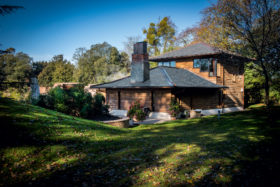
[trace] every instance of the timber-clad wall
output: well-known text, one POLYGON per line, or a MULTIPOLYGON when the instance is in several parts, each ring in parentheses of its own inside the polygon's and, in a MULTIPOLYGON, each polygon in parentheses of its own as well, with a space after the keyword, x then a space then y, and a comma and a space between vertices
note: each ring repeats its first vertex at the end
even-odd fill
MULTIPOLYGON (((231 107, 244 106, 244 63, 239 59, 237 57, 233 58, 228 55, 226 56, 219 56, 217 64, 217 77, 209 77, 207 72, 200 72, 200 68, 193 68, 193 59, 195 58, 190 58, 176 61, 176 67, 186 69, 212 82, 216 84, 227 86, 228 88, 224 89, 223 96, 223 101, 221 104, 224 107, 231 107)), ((213 100, 217 101, 216 100, 216 96, 208 96, 193 98, 192 103, 194 108, 214 108, 214 104, 213 100), (200 105, 201 101, 204 101, 204 106, 202 107, 200 105), (214 97, 211 99, 209 98, 214 97)), ((188 103, 190 99, 187 97, 191 96, 186 95, 184 99, 188 103)), ((188 108, 187 106, 184 107, 188 108)))
POLYGON ((222 84, 230 88, 224 90, 224 99, 223 104, 224 102, 224 107, 231 107, 244 106, 244 63, 243 63, 237 59, 234 60, 230 58, 222 58, 221 61, 222 66, 221 68, 223 73, 218 83, 219 84, 224 83, 222 84))
POLYGON ((202 110, 210 109, 219 108, 221 103, 220 100, 220 90, 214 89, 186 89, 184 90, 174 90, 173 93, 174 97, 176 94, 176 97, 179 101, 181 106, 185 109, 187 110, 196 109, 204 109, 202 110))
POLYGON ((169 112, 169 105, 171 101, 171 90, 169 89, 106 89, 106 97, 107 95, 106 101, 108 105, 110 105, 111 110, 112 109, 129 110, 130 105, 139 99, 141 107, 146 107, 150 108, 151 112, 154 108, 154 111, 161 112, 169 112))
POLYGON ((200 72, 200 69, 198 68, 193 68, 193 59, 195 58, 187 58, 189 59, 180 60, 176 61, 176 68, 179 68, 186 69, 206 79, 209 81, 210 81, 216 84, 216 77, 211 77, 207 76, 210 74, 207 72, 200 72))
POLYGON ((134 102, 138 100, 139 102, 140 100, 140 105, 144 107, 148 107, 151 108, 151 91, 145 90, 121 90, 120 93, 120 108, 124 110, 129 110, 130 105, 134 102))

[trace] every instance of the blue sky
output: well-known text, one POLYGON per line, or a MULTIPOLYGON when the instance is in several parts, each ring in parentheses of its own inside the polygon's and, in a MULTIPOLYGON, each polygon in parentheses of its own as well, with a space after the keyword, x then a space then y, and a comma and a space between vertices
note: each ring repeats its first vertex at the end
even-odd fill
POLYGON ((209 0, 160 0, 125 0, 121 1, 99 0, 101 1, 89 0, 0 0, 0 4, 19 5, 24 6, 24 9, 15 11, 14 13, 4 16, 0 16, 0 49, 5 49, 9 47, 14 47, 17 52, 21 51, 30 55, 35 61, 40 60, 50 60, 54 55, 63 54, 68 60, 72 61, 72 56, 76 48, 83 47, 89 48, 92 44, 101 43, 105 41, 121 50, 123 49, 123 42, 126 41, 126 37, 139 35, 143 36, 142 29, 148 26, 150 22, 156 22, 159 17, 170 16, 173 21, 176 24, 178 32, 187 27, 197 24, 201 18, 200 12, 206 7, 210 5, 209 0))

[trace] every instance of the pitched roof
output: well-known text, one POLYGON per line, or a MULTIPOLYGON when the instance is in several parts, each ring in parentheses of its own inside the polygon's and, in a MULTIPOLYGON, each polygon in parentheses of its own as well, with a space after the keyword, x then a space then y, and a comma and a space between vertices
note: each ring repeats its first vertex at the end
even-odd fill
POLYGON ((191 57, 200 56, 215 55, 225 53, 223 54, 228 54, 236 56, 241 57, 240 55, 232 53, 228 51, 225 51, 215 47, 209 45, 204 43, 195 43, 197 44, 192 44, 186 47, 176 50, 162 54, 158 56, 152 57, 149 58, 150 61, 156 61, 154 62, 160 61, 176 59, 181 58, 191 57))
POLYGON ((170 88, 174 87, 195 88, 224 88, 224 86, 218 85, 211 82, 187 70, 173 67, 166 67, 160 66, 162 67, 157 67, 150 70, 150 79, 144 82, 140 83, 130 83, 130 76, 114 81, 107 83, 97 85, 93 85, 89 88, 155 88, 166 87, 170 88))

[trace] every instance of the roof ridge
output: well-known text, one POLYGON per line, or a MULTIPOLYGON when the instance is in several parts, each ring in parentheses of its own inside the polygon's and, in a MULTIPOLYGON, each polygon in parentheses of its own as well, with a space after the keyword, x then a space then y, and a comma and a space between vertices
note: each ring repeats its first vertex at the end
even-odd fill
POLYGON ((171 86, 176 86, 173 82, 172 80, 164 68, 160 68, 161 72, 162 71, 166 78, 168 82, 171 86))
POLYGON ((167 54, 172 53, 176 51, 180 51, 179 50, 185 49, 191 46, 200 44, 208 47, 213 48, 211 49, 219 53, 223 52, 223 50, 217 47, 211 45, 204 42, 196 42, 198 43, 193 43, 189 44, 186 46, 181 47, 177 49, 167 52, 164 53, 156 56, 151 57, 151 62, 153 58, 157 58, 167 54))

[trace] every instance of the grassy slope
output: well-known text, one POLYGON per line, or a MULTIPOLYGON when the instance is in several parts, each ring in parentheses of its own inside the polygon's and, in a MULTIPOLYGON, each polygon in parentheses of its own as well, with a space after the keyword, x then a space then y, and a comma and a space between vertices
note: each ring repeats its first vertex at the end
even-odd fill
POLYGON ((1 157, 0 164, 0 185, 88 185, 96 184, 101 185, 173 185, 191 184, 204 185, 228 184, 235 185, 243 184, 248 185, 270 185, 278 183, 277 179, 279 171, 279 161, 280 156, 277 150, 279 146, 280 125, 279 108, 275 108, 274 116, 268 118, 268 113, 263 109, 254 109, 250 111, 223 115, 219 121, 213 116, 189 120, 179 120, 157 125, 143 125, 129 129, 120 129, 96 122, 73 117, 38 107, 21 104, 4 99, 0 99, 0 118, 1 122, 0 133, 0 153, 1 157))

